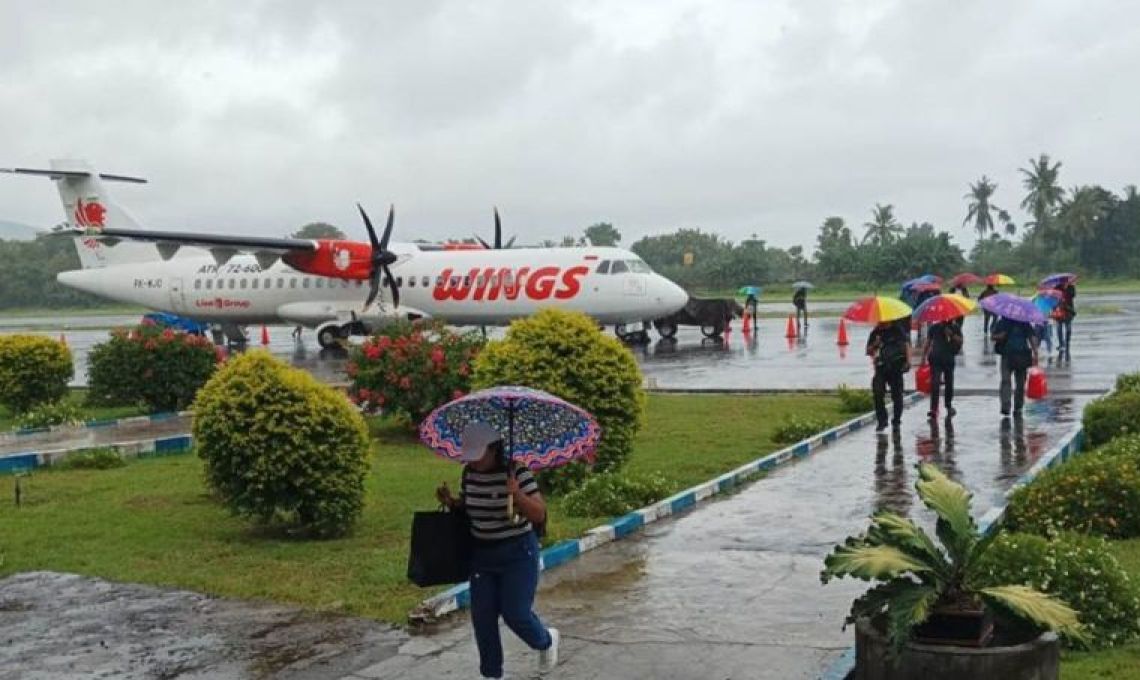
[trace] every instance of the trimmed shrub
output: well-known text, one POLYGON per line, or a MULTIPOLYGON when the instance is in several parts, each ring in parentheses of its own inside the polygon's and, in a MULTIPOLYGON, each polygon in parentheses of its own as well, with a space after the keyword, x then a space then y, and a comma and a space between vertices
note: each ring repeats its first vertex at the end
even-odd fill
POLYGON ((783 444, 792 444, 810 437, 831 427, 831 423, 824 418, 809 416, 791 416, 778 425, 771 438, 774 443, 783 444))
POLYGON ((1140 537, 1140 468, 1135 460, 1127 456, 1107 455, 1094 451, 1045 472, 1030 484, 1015 491, 1010 500, 1007 511, 1007 522, 1012 529, 1045 535, 1054 530, 1068 530, 1114 538, 1140 537))
POLYGON ((622 515, 656 502, 670 495, 673 491, 673 485, 660 474, 632 476, 620 473, 607 473, 590 476, 582 485, 565 495, 565 507, 568 514, 575 517, 609 517, 622 515))
POLYGON ((65 399, 59 401, 42 403, 20 415, 17 419, 17 427, 27 429, 34 429, 45 428, 58 425, 74 425, 83 423, 83 413, 79 406, 65 399))
POLYGON ((66 395, 68 382, 73 376, 73 366, 70 352, 63 343, 47 337, 34 335, 1 335, 0 340, 0 402, 16 413, 22 413, 39 404, 58 401, 66 395))
POLYGON ((1140 433, 1140 392, 1119 392, 1090 402, 1085 408, 1083 414, 1083 426, 1090 446, 1098 446, 1107 442, 1116 437, 1127 434, 1140 433))
MULTIPOLYGON (((1088 637, 1087 644, 1092 647, 1111 647, 1127 642, 1140 635, 1140 584, 1133 581, 1113 556, 1104 540, 1066 532, 1050 539, 1030 534, 1014 533, 1000 535, 979 562, 977 586, 993 586, 1009 584, 1026 585, 1059 598, 1077 611, 1088 637)), ((1078 641, 1066 638, 1065 643, 1071 646, 1083 646, 1078 641)))
POLYGON ((1120 456, 1129 458, 1140 466, 1140 435, 1132 434, 1115 438, 1098 448, 1096 452, 1105 457, 1120 456))
POLYGON ((88 356, 88 403, 92 405, 139 405, 153 412, 182 410, 191 404, 196 393, 215 371, 216 357, 213 345, 207 338, 153 325, 141 325, 131 329, 117 329, 112 331, 110 339, 93 347, 88 356))
POLYGON ((471 363, 485 342, 477 332, 458 333, 435 321, 410 323, 405 321, 386 326, 353 351, 345 370, 352 380, 349 396, 368 413, 382 411, 405 418, 414 428, 436 407, 470 391, 471 363))
POLYGON ((199 456, 206 462, 206 481, 235 515, 251 518, 262 524, 318 536, 336 536, 347 532, 361 513, 370 444, 364 419, 343 394, 318 381, 305 371, 292 368, 263 351, 250 351, 231 360, 202 387, 194 404, 193 436, 199 456))
POLYGON ((1140 372, 1124 374, 1118 375, 1115 385, 1115 391, 1118 393, 1140 393, 1140 372))
POLYGON ((845 384, 840 384, 837 388, 837 394, 841 403, 841 411, 845 413, 854 414, 860 414, 872 411, 874 407, 873 396, 871 390, 852 388, 845 384))
POLYGON ((50 468, 63 470, 76 469, 96 469, 100 470, 117 468, 125 466, 126 462, 116 450, 111 448, 98 448, 80 451, 71 454, 57 463, 53 464, 50 468))

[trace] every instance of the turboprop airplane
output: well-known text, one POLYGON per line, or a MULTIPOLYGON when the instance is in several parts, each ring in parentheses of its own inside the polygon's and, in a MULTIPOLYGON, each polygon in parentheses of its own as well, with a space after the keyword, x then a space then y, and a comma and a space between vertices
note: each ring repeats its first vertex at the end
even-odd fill
POLYGON ((395 213, 390 208, 385 229, 379 239, 365 210, 359 207, 370 241, 300 239, 144 230, 105 192, 104 181, 143 183, 145 179, 100 173, 84 161, 54 160, 48 169, 0 169, 9 173, 43 176, 55 180, 83 267, 57 275, 62 284, 114 300, 221 325, 231 338, 240 335, 240 325, 281 322, 316 329, 320 346, 332 348, 351 335, 360 335, 395 319, 437 318, 454 325, 501 325, 549 306, 580 311, 630 337, 624 327, 641 322, 642 330, 632 332, 647 338, 649 323, 679 310, 689 300, 686 291, 653 271, 632 252, 613 247, 465 249, 429 249, 413 244, 390 243, 395 213))

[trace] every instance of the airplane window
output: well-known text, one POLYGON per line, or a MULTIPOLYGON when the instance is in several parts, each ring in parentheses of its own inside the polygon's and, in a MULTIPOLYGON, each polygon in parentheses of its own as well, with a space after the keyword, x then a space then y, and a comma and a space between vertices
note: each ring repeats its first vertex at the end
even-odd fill
POLYGON ((310 278, 306 276, 302 278, 302 287, 306 289, 310 287, 310 278))
POLYGON ((476 279, 476 286, 480 288, 484 286, 484 277, 480 274, 476 279))
POLYGON ((324 279, 320 277, 316 277, 318 278, 315 278, 315 287, 318 288, 323 288, 324 286, 324 279))
POLYGON ((415 287, 416 285, 416 278, 414 277, 409 277, 408 282, 409 287, 415 287))
POLYGON ((460 279, 458 276, 455 276, 451 277, 450 282, 452 287, 456 287, 459 285, 460 279))
POLYGON ((609 274, 610 262, 609 260, 605 260, 600 263, 597 268, 596 273, 601 274, 609 274))
POLYGON ((211 279, 206 279, 205 282, 205 288, 208 290, 212 289, 213 280, 211 279))
POLYGON ((398 288, 403 287, 403 277, 401 276, 396 278, 396 284, 398 288))
POLYGON ((194 286, 195 289, 200 289, 202 285, 202 283, 201 279, 195 279, 194 286))
POLYGON ((652 273, 651 268, 643 261, 639 259, 635 259, 627 261, 630 271, 636 273, 652 273))
POLYGON ((256 277, 252 279, 251 284, 251 288, 254 289, 258 289, 259 285, 259 281, 256 277))
POLYGON ((497 284, 497 276, 493 275, 489 278, 489 285, 491 288, 495 288, 497 284))
POLYGON ((294 290, 297 286, 297 281, 298 281, 297 277, 290 277, 289 282, 289 287, 294 290))
POLYGON ((240 279, 240 289, 246 289, 247 285, 247 281, 244 277, 240 279))
POLYGON ((231 291, 232 290, 236 287, 236 279, 232 278, 228 280, 228 287, 231 291))
POLYGON ((421 281, 422 287, 427 288, 430 284, 430 277, 426 276, 423 276, 421 281))
POLYGON ((444 280, 442 276, 437 276, 436 279, 436 286, 440 288, 443 284, 444 280))
POLYGON ((611 274, 625 273, 629 271, 629 267, 627 265, 625 261, 615 260, 612 265, 611 274))
POLYGON ((285 286, 285 279, 283 278, 278 278, 277 281, 277 288, 282 290, 285 286))

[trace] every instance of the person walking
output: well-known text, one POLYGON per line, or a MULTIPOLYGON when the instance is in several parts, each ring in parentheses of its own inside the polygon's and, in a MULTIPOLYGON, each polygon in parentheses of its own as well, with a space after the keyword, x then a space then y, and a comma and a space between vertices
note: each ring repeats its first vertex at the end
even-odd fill
POLYGON ((956 355, 960 352, 963 342, 959 323, 959 319, 932 324, 928 328, 927 337, 924 347, 924 358, 931 368, 931 397, 928 418, 934 420, 938 418, 940 391, 948 418, 955 416, 956 412, 952 405, 954 393, 954 376, 956 365, 956 355), (945 391, 941 393, 942 382, 945 386, 945 391))
POLYGON ((757 318, 758 314, 758 299, 756 293, 750 290, 745 302, 745 307, 748 311, 750 315, 753 330, 759 327, 757 318))
POLYGON ((1072 326, 1072 321, 1076 314, 1075 305, 1076 288, 1072 280, 1056 285, 1056 289, 1062 293, 1062 299, 1059 305, 1054 310, 1053 315, 1057 329, 1057 337, 1058 353, 1066 356, 1070 356, 1070 349, 1072 326))
POLYGON ((546 506, 534 476, 524 465, 506 459, 501 433, 482 423, 472 423, 463 431, 462 458, 465 464, 461 478, 461 495, 455 499, 446 483, 436 489, 437 500, 450 508, 465 508, 473 541, 470 581, 471 615, 480 661, 480 672, 483 678, 503 678, 503 654, 499 625, 500 617, 512 631, 530 647, 539 652, 539 672, 545 672, 557 665, 560 636, 558 629, 546 627, 532 609, 539 576, 539 543, 534 527, 545 523, 546 506), (513 499, 514 514, 508 512, 508 498, 513 499))
POLYGON ((1038 339, 1031 324, 1004 318, 999 318, 993 327, 991 336, 995 344, 995 350, 1001 357, 1000 367, 1001 379, 999 392, 1001 415, 1007 418, 1011 412, 1011 389, 1013 393, 1012 402, 1012 412, 1015 417, 1021 416, 1025 398, 1025 389, 1028 369, 1037 363, 1037 353, 1038 339))
POLYGON ((793 295, 792 302, 796 310, 796 318, 797 326, 801 325, 802 318, 802 327, 806 328, 808 324, 808 317, 806 307, 807 288, 801 287, 795 290, 793 295))
POLYGON ((888 422, 888 414, 885 403, 886 391, 890 390, 893 409, 890 422, 895 429, 900 427, 903 408, 903 377, 910 367, 910 351, 908 333, 897 321, 879 323, 870 334, 866 346, 866 353, 873 359, 874 373, 872 381, 872 391, 877 422, 877 432, 886 429, 888 422))
MULTIPOLYGON (((983 315, 984 319, 983 324, 984 334, 988 335, 991 329, 991 325, 996 322, 997 317, 987 310, 983 309, 983 315)), ((979 303, 986 298, 999 293, 993 284, 987 284, 984 290, 978 296, 979 303)))

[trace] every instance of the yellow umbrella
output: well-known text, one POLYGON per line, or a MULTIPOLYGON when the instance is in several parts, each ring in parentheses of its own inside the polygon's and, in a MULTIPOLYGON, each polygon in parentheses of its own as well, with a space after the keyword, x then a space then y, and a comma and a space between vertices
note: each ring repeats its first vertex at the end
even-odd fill
POLYGON ((898 299, 881 296, 874 296, 860 299, 853 303, 842 316, 849 321, 860 323, 875 324, 897 320, 910 316, 913 311, 910 306, 898 299))

